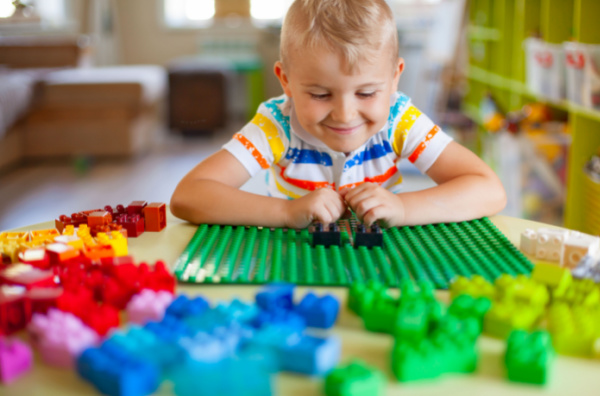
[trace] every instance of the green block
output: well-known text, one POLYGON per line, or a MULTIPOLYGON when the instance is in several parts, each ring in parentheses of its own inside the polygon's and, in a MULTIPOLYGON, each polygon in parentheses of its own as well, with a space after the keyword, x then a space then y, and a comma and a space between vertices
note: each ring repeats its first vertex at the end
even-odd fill
POLYGON ((385 386, 385 378, 381 372, 368 366, 359 360, 355 360, 346 366, 337 368, 331 371, 325 378, 325 394, 328 396, 377 396, 382 394, 385 386))
POLYGON ((426 339, 416 342, 397 340, 392 352, 391 362, 392 370, 397 379, 402 382, 438 378, 442 373, 442 368, 445 364, 439 360, 442 358, 431 341, 426 339))
POLYGON ((507 342, 507 347, 505 355, 505 363, 507 371, 507 376, 510 381, 534 384, 545 384, 548 379, 550 370, 554 355, 551 338, 548 332, 544 331, 536 331, 531 333, 521 330, 514 330, 509 336, 507 342))
POLYGON ((398 302, 387 295, 386 297, 377 299, 372 306, 365 309, 362 313, 363 322, 366 329, 373 332, 380 332, 389 334, 393 334, 395 329, 399 312, 398 302))

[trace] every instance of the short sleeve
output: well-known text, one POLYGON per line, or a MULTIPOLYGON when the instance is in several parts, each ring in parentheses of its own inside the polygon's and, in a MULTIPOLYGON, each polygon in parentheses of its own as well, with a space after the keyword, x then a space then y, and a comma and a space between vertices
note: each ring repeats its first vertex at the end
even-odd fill
POLYGON ((424 174, 436 160, 452 139, 426 115, 422 113, 408 100, 406 105, 400 110, 394 119, 394 125, 391 139, 393 149, 399 157, 408 159, 412 163, 424 174))
POLYGON ((255 117, 237 133, 222 147, 238 159, 247 170, 252 177, 262 169, 267 169, 273 164, 279 162, 286 149, 289 144, 281 124, 273 117, 272 113, 264 103, 260 105, 255 117))

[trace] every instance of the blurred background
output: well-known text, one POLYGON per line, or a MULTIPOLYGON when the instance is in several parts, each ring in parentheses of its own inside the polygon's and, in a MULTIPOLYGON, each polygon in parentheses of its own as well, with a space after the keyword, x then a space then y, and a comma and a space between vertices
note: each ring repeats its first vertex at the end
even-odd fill
MULTIPOLYGON (((0 0, 0 231, 52 219, 64 214, 137 200, 168 202, 177 182, 197 163, 218 149, 251 118, 260 102, 283 93, 271 70, 278 57, 280 25, 291 0, 0 0)), ((600 30, 591 17, 600 14, 600 2, 589 0, 387 0, 396 16, 400 51, 407 64, 398 88, 457 140, 486 160, 501 177, 510 198, 504 214, 538 220, 600 235, 600 50, 600 30)), ((407 163, 400 164, 409 191, 434 185, 407 163)), ((243 188, 260 193, 260 183, 253 179, 243 188)))

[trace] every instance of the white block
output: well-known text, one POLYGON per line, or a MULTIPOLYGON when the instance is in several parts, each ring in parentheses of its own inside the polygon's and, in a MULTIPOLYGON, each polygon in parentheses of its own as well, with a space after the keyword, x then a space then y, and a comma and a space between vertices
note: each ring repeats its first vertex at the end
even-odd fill
POLYGON ((586 255, 595 256, 600 249, 600 238, 574 231, 571 231, 564 241, 563 246, 563 250, 561 260, 561 265, 570 268, 575 268, 578 264, 586 255))
POLYGON ((535 255, 536 248, 537 244, 537 233, 532 229, 527 228, 521 233, 520 242, 520 250, 524 253, 532 256, 535 255))
POLYGON ((535 251, 535 257, 542 260, 554 262, 561 262, 563 244, 569 232, 568 230, 553 229, 547 228, 539 228, 537 231, 537 243, 535 251))

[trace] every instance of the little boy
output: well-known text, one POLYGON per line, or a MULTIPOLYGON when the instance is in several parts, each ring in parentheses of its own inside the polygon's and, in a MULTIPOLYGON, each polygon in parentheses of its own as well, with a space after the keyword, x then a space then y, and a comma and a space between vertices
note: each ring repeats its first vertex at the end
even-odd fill
POLYGON ((280 59, 273 67, 285 94, 261 104, 255 117, 219 151, 200 163, 181 180, 172 197, 170 207, 174 215, 194 223, 230 224, 304 228, 314 221, 329 223, 337 220, 350 208, 367 226, 376 221, 385 227, 468 220, 497 213, 505 206, 505 193, 502 185, 492 170, 473 153, 455 142, 428 118, 412 105, 408 97, 395 91, 405 63, 398 56, 397 30, 392 13, 384 0, 295 0, 286 15, 281 32, 280 59), (434 188, 401 194, 402 178, 396 166, 405 157, 438 184, 434 188), (238 190, 240 186, 262 169, 267 169, 268 197, 238 190))

